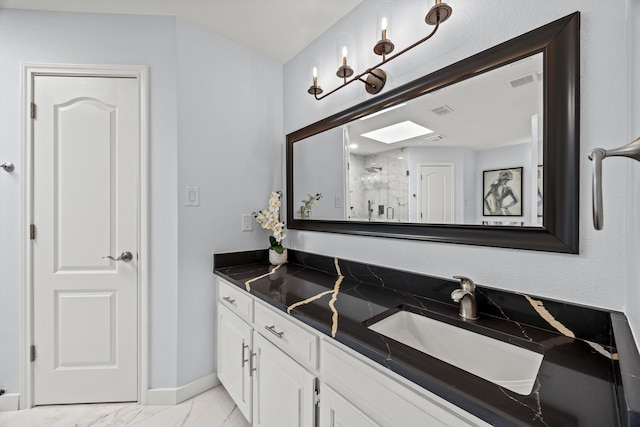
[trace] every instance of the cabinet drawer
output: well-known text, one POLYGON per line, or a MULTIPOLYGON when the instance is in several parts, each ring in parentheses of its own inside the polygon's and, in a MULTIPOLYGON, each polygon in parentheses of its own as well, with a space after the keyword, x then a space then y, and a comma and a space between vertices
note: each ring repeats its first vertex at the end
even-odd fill
POLYGON ((358 408, 382 426, 387 427, 397 426, 410 427, 460 427, 465 426, 490 427, 488 424, 445 400, 425 390, 420 394, 400 383, 382 371, 386 368, 371 365, 330 343, 323 340, 321 351, 321 373, 322 381, 344 396, 348 396, 350 403, 358 408))
POLYGON ((317 369, 318 347, 318 337, 279 313, 260 304, 255 304, 255 317, 254 326, 258 332, 270 341, 281 348, 289 355, 301 363, 314 369, 317 369))
POLYGON ((218 298, 221 303, 242 318, 251 323, 253 319, 253 297, 246 292, 227 282, 222 279, 218 278, 218 298))

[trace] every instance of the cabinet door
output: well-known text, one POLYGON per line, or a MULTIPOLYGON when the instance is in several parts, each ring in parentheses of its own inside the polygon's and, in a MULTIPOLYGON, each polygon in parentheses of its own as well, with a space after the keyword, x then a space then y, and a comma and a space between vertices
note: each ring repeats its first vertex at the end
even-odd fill
POLYGON ((324 385, 321 387, 320 413, 319 427, 380 427, 380 425, 374 422, 354 406, 328 386, 324 385))
POLYGON ((254 363, 253 384, 254 388, 253 421, 253 427, 313 427, 315 419, 314 408, 314 376, 279 349, 259 334, 254 331, 254 363))
POLYGON ((252 328, 221 304, 218 304, 218 335, 217 358, 217 371, 218 377, 244 416, 251 422, 251 383, 249 361, 251 348, 252 328))

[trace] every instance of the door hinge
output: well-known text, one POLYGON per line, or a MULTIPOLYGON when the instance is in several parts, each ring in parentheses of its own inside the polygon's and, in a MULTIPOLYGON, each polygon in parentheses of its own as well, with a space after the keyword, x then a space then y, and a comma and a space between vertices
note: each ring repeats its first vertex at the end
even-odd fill
POLYGON ((314 390, 314 405, 319 406, 320 402, 320 386, 319 379, 317 378, 315 379, 314 390))
POLYGON ((314 398, 315 418, 315 425, 318 426, 320 425, 320 380, 316 377, 314 380, 314 395, 313 400, 314 398))
POLYGON ((254 351, 249 350, 249 376, 252 377, 254 376, 253 372, 257 371, 257 362, 258 361, 254 362, 254 357, 257 357, 257 352, 252 352, 254 351))
POLYGON ((34 224, 30 224, 30 228, 29 232, 30 240, 35 240, 36 236, 36 229, 34 224))
POLYGON ((35 119, 36 117, 36 104, 33 102, 31 102, 30 109, 30 114, 32 119, 35 119))
POLYGON ((36 358, 36 350, 35 345, 31 345, 30 350, 30 362, 35 362, 36 358))

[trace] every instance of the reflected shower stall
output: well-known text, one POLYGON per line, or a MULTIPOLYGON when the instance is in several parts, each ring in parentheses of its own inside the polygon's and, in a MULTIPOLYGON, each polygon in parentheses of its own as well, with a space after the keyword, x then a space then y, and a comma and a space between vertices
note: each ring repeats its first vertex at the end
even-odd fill
POLYGON ((349 219, 356 221, 389 222, 408 222, 409 218, 409 162, 405 155, 404 150, 399 149, 380 153, 368 155, 349 154, 348 192, 349 198, 349 219))

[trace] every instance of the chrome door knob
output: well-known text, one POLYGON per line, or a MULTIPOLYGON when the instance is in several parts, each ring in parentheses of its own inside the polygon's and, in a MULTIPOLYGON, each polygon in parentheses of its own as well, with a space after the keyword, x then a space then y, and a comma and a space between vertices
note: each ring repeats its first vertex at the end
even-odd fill
POLYGON ((111 260, 116 261, 130 262, 133 258, 133 256, 131 252, 127 251, 124 251, 119 257, 115 258, 112 256, 107 256, 103 257, 111 260))

